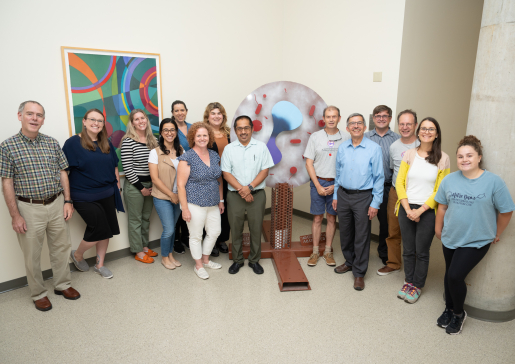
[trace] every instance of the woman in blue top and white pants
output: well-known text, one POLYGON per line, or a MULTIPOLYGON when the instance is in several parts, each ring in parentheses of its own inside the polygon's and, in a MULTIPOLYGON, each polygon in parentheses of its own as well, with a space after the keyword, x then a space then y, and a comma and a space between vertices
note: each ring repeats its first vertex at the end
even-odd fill
POLYGON ((178 178, 177 183, 183 219, 187 222, 190 235, 189 243, 192 256, 195 261, 195 272, 199 278, 205 279, 210 277, 204 268, 220 269, 221 265, 208 259, 221 231, 221 215, 224 210, 222 175, 220 164, 220 158, 217 152, 208 149, 214 143, 214 135, 212 127, 202 122, 194 123, 188 133, 188 141, 191 149, 179 157, 178 178), (204 227, 206 231, 206 236, 202 247, 202 237, 204 227))
POLYGON ((460 141, 457 152, 457 162, 459 171, 450 174, 444 178, 434 199, 439 205, 436 218, 435 231, 436 236, 441 239, 446 265, 446 270, 444 283, 446 307, 444 313, 437 319, 437 325, 445 329, 448 334, 460 334, 467 315, 463 308, 467 291, 465 279, 472 269, 479 263, 489 250, 491 243, 495 244, 507 226, 515 209, 515 206, 505 183, 500 177, 481 168, 482 150, 481 142, 474 136, 470 135, 465 137, 460 141))
POLYGON ((86 251, 96 245, 97 259, 93 270, 104 278, 113 278, 112 272, 104 266, 104 260, 109 243, 109 239, 120 232, 116 214, 116 210, 124 212, 119 189, 118 158, 113 145, 109 142, 105 126, 105 117, 99 109, 91 109, 85 115, 82 121, 83 129, 81 133, 68 139, 63 146, 63 151, 69 163, 69 177, 71 196, 74 207, 87 225, 83 239, 76 250, 72 250, 71 257, 78 270, 83 271, 89 271, 89 266, 83 256, 86 251))

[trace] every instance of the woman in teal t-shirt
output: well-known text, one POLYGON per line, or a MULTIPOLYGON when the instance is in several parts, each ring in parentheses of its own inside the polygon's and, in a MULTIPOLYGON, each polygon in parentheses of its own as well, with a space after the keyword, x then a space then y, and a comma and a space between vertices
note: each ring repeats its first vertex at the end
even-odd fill
POLYGON ((435 234, 442 242, 443 251, 446 265, 446 271, 444 280, 446 307, 444 313, 437 319, 437 325, 445 329, 448 334, 460 334, 467 315, 463 308, 467 291, 465 279, 472 269, 481 261, 488 251, 490 244, 498 242, 500 236, 507 226, 515 209, 515 205, 505 183, 500 177, 481 168, 482 150, 481 142, 474 136, 470 135, 463 138, 459 143, 457 154, 457 162, 459 171, 450 174, 444 178, 434 200, 439 203, 435 226, 435 234))

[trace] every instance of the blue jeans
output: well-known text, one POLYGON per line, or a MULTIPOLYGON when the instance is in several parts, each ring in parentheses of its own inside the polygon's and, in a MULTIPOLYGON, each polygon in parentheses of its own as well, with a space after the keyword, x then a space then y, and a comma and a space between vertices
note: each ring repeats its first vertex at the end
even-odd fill
POLYGON ((181 212, 179 204, 173 204, 172 201, 159 199, 154 197, 153 199, 155 208, 163 226, 163 230, 160 241, 161 249, 161 256, 168 256, 173 250, 174 241, 175 235, 175 226, 181 212))

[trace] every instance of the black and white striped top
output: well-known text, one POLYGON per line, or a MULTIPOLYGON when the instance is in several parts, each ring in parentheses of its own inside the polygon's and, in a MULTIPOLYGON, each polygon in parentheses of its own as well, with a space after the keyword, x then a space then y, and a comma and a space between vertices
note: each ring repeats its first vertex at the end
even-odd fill
POLYGON ((141 182, 146 182, 151 181, 148 165, 148 160, 150 151, 145 144, 136 141, 130 138, 126 138, 122 143, 121 148, 121 160, 125 175, 128 181, 141 191, 144 187, 141 182))

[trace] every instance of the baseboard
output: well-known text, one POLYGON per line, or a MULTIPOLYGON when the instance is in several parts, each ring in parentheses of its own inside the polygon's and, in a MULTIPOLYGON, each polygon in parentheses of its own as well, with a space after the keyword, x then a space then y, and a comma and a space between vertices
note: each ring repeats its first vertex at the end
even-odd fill
MULTIPOLYGON (((28 285, 26 276, 15 279, 1 283, 0 284, 0 294, 16 289, 24 287, 28 285)), ((105 262, 113 261, 119 259, 134 255, 130 250, 130 248, 125 248, 113 252, 107 253, 105 258, 105 262)), ((44 281, 53 278, 52 271, 53 270, 49 269, 42 272, 44 281)), ((160 239, 149 242, 149 249, 158 248, 160 245, 160 239)), ((92 257, 85 260, 92 267, 96 262, 96 257, 92 257)), ((73 263, 69 263, 71 273, 72 272, 77 270, 73 263)))
MULTIPOLYGON (((0 294, 16 289, 27 286, 27 278, 26 276, 0 283, 0 294)), ((128 257, 133 255, 129 248, 125 248, 113 252, 107 253, 105 259, 106 262, 128 257)), ((312 214, 297 209, 293 209, 293 215, 309 220, 312 220, 312 214)), ((44 280, 52 279, 52 270, 49 269, 42 272, 44 280)), ((149 245, 150 249, 160 247, 160 239, 150 241, 149 245)), ((95 264, 95 256, 90 258, 86 259, 87 263, 91 266, 95 264)), ((70 271, 77 271, 77 270, 74 264, 70 262, 70 271)), ((379 237, 375 234, 371 234, 371 239, 377 241, 379 237)), ((271 208, 265 208, 265 214, 271 214, 271 208)), ((327 220, 324 217, 323 224, 327 224, 327 220)), ((336 227, 338 230, 338 223, 336 227)))

